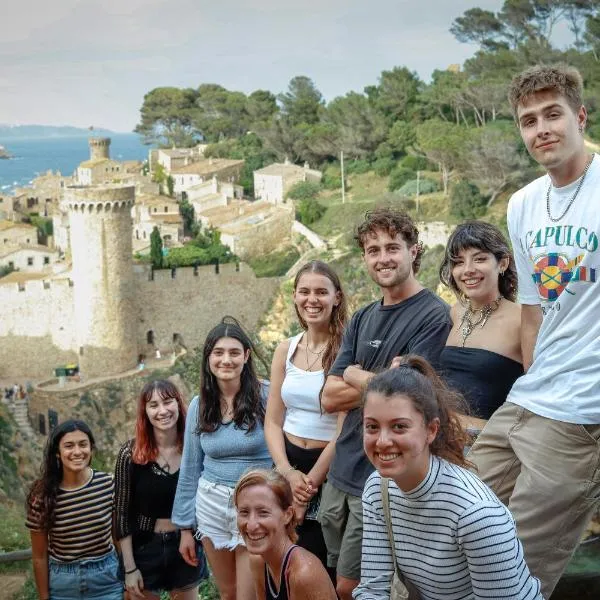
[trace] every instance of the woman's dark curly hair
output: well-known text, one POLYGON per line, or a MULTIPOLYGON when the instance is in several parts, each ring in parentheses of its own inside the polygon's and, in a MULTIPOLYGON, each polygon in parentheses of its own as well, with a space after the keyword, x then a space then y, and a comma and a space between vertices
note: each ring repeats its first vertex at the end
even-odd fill
POLYGON ((257 376, 254 365, 254 355, 264 364, 263 359, 257 352, 253 343, 240 324, 235 318, 226 315, 220 323, 209 332, 204 344, 203 351, 201 379, 200 406, 197 429, 197 433, 216 431, 222 421, 221 406, 221 392, 216 378, 210 370, 209 358, 215 346, 220 339, 227 337, 235 339, 240 342, 245 352, 249 350, 249 357, 242 369, 240 381, 240 389, 234 400, 234 410, 233 421, 238 428, 244 427, 250 432, 259 423, 264 423, 265 410, 261 393, 261 383, 257 376))
POLYGON ((59 456, 59 448, 60 442, 65 435, 79 430, 88 437, 92 453, 95 448, 95 439, 89 427, 85 422, 80 420, 70 419, 60 424, 50 432, 45 448, 43 460, 40 469, 40 476, 33 483, 28 494, 26 505, 29 513, 35 511, 39 516, 39 522, 44 524, 44 529, 51 530, 55 522, 55 512, 58 490, 63 477, 63 466, 59 456))
POLYGON ((448 240, 443 261, 440 267, 439 274, 441 282, 450 288, 460 299, 461 293, 452 275, 452 269, 458 260, 458 256, 461 251, 473 248, 493 254, 497 261, 506 258, 510 259, 508 265, 503 274, 498 276, 498 286, 500 294, 507 300, 515 301, 517 292, 517 273, 514 258, 505 236, 497 227, 487 222, 476 220, 469 220, 457 226, 448 240))

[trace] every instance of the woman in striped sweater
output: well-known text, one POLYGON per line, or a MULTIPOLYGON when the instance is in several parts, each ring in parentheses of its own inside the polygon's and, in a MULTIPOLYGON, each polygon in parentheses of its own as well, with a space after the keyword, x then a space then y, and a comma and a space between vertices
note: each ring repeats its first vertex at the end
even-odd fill
POLYGON ((496 598, 504 600, 542 600, 539 581, 529 572, 510 512, 475 474, 465 468, 468 464, 463 455, 465 436, 457 416, 451 408, 457 398, 444 385, 426 360, 411 355, 394 359, 390 369, 377 375, 368 383, 365 394, 363 434, 366 454, 377 470, 367 480, 363 494, 364 527, 360 584, 353 593, 355 600, 380 600, 389 598, 394 569, 398 567, 406 580, 415 587, 423 600, 475 600, 496 598), (396 562, 394 566, 382 503, 382 478, 388 479, 388 493, 396 562))
POLYGON ((47 442, 40 478, 35 481, 28 496, 26 525, 30 529, 34 575, 39 600, 123 600, 123 587, 117 576, 118 563, 112 540, 112 515, 114 488, 112 475, 91 469, 90 463, 95 444, 91 431, 83 421, 67 420, 54 429, 47 442))

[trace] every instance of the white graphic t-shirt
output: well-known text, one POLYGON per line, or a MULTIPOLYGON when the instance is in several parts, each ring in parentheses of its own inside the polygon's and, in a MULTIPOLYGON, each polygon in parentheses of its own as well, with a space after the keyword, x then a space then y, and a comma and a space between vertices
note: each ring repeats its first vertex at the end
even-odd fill
MULTIPOLYGON (((598 282, 600 275, 600 159, 595 156, 577 196, 567 213, 557 223, 549 219, 546 208, 546 196, 550 180, 547 174, 514 193, 508 208, 508 224, 519 277, 519 302, 526 305, 541 304, 544 315, 534 352, 534 361, 528 372, 516 381, 507 399, 541 416, 572 423, 587 424, 600 424, 600 288, 598 282)), ((552 188, 550 199, 551 214, 555 219, 565 211, 581 180, 560 188, 552 188)))

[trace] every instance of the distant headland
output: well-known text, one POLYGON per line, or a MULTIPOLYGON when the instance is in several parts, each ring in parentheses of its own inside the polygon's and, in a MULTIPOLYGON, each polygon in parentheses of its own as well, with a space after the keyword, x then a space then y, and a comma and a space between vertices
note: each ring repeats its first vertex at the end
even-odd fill
POLYGON ((11 156, 9 152, 3 147, 5 146, 0 145, 0 159, 7 159, 11 158, 11 156))
POLYGON ((69 126, 31 125, 20 125, 0 124, 0 139, 6 140, 10 138, 14 139, 25 138, 39 138, 62 137, 68 137, 98 135, 103 136, 112 134, 111 130, 103 129, 94 129, 69 126))

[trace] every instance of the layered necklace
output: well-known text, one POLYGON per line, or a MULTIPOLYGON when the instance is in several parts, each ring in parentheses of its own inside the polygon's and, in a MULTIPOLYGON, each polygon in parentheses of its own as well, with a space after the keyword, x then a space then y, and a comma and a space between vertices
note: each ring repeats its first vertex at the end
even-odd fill
POLYGON ((546 198, 546 206, 547 214, 549 218, 552 222, 557 222, 563 219, 571 207, 578 195, 582 187, 587 173, 593 161, 594 157, 594 153, 593 152, 590 159, 587 163, 580 180, 574 193, 570 199, 565 209, 561 215, 557 217, 553 217, 551 213, 550 206, 550 197, 552 186, 552 181, 550 181, 547 191, 546 198))
POLYGON ((310 350, 309 345, 309 334, 307 330, 306 335, 306 343, 305 350, 307 367, 307 371, 311 371, 312 369, 317 363, 321 357, 327 346, 327 344, 323 345, 321 349, 317 352, 310 350), (315 357, 311 362, 309 358, 309 352, 315 357))
POLYGON ((467 300, 467 306, 461 320, 460 331, 462 338, 462 347, 464 347, 467 339, 477 326, 484 327, 493 312, 497 310, 500 305, 502 298, 501 294, 494 301, 489 304, 484 305, 481 309, 472 310, 471 300, 467 300))

